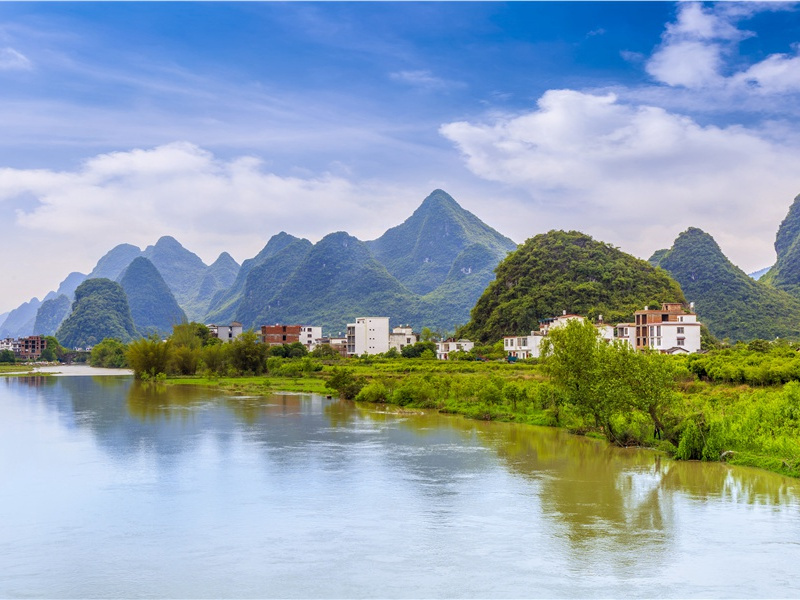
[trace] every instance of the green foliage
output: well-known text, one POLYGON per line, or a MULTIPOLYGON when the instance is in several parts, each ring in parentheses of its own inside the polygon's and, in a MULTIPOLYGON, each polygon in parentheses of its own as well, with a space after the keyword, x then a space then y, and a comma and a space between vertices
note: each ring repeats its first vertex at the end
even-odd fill
POLYGON ((3 349, 5 350, 0 350, 0 363, 15 363, 15 356, 12 350, 3 349))
POLYGON ((800 194, 794 200, 787 215, 780 225, 776 236, 775 247, 777 258, 776 263, 759 281, 786 291, 797 297, 800 293, 800 194))
MULTIPOLYGON (((55 355, 55 359, 45 359, 48 360, 61 360, 68 351, 68 350, 61 345, 56 337, 49 335, 44 337, 46 344, 46 350, 53 352, 55 355)), ((49 351, 47 356, 50 356, 49 351)))
POLYGON ((412 345, 407 345, 402 348, 401 355, 405 358, 421 358, 425 354, 424 358, 430 359, 431 358, 435 359, 436 355, 436 346, 434 342, 428 341, 420 341, 412 345))
MULTIPOLYGON (((510 251, 517 247, 514 243, 459 206, 453 198, 445 192, 437 189, 433 191, 404 223, 387 231, 378 239, 367 244, 375 257, 386 266, 388 272, 410 290, 418 294, 427 294, 444 284, 453 273, 453 268, 464 250, 472 246, 479 246, 491 256, 489 270, 510 251)), ((469 260, 462 265, 458 265, 457 272, 472 270, 477 271, 475 261, 469 260)))
POLYGON ((322 344, 317 346, 311 351, 310 355, 315 358, 326 360, 339 360, 341 357, 339 353, 336 349, 331 346, 327 344, 322 344))
POLYGON ((704 380, 723 383, 744 384, 755 386, 764 386, 777 385, 793 381, 800 381, 800 354, 796 346, 780 340, 771 342, 763 340, 754 340, 747 344, 740 343, 732 347, 712 351, 703 355, 694 355, 686 358, 688 370, 704 380))
MULTIPOLYGON (((670 250, 660 252, 649 260, 664 269, 679 282, 686 296, 694 301, 698 318, 714 336, 734 340, 772 339, 779 337, 800 340, 800 301, 783 290, 772 288, 762 280, 755 281, 729 261, 711 236, 697 228, 690 228, 678 236, 670 250)), ((712 347, 707 338, 702 343, 706 349, 712 347)))
POLYGON ((326 384, 327 387, 337 392, 340 397, 346 399, 354 399, 365 385, 364 378, 354 376, 353 370, 335 367, 332 370, 331 375, 326 384))
POLYGON ((44 301, 38 309, 34 325, 33 332, 38 335, 52 336, 56 332, 63 321, 68 315, 72 304, 70 298, 63 294, 53 299, 44 301))
POLYGON ((609 344, 601 338, 596 328, 587 320, 573 320, 565 326, 552 330, 543 343, 543 367, 565 399, 583 419, 590 419, 596 427, 600 428, 610 441, 622 445, 641 442, 654 436, 659 438, 672 433, 667 420, 675 400, 674 391, 676 380, 675 360, 659 353, 637 352, 628 344, 618 341, 609 344))
POLYGON ((688 421, 680 437, 680 442, 675 453, 675 458, 682 460, 697 460, 701 459, 703 455, 704 441, 700 429, 693 419, 688 421))
POLYGON ((139 379, 148 378, 154 378, 159 375, 165 375, 168 371, 174 350, 171 340, 165 342, 155 337, 142 338, 129 344, 126 355, 128 364, 134 371, 135 377, 139 379))
POLYGON ((119 284, 107 279, 87 279, 76 290, 71 314, 61 325, 56 336, 68 348, 91 346, 99 343, 106 338, 114 338, 126 343, 137 336, 124 291, 119 284))
POLYGON ((119 340, 111 338, 106 338, 92 348, 89 364, 94 367, 117 368, 122 368, 127 366, 127 360, 126 355, 128 347, 119 340))
POLYGON ((161 335, 168 333, 174 325, 186 321, 186 316, 159 272, 151 261, 143 257, 138 257, 131 262, 122 275, 120 283, 127 296, 133 322, 138 331, 144 334, 154 333, 161 335))
POLYGON ((222 375, 227 373, 230 365, 229 348, 229 344, 219 343, 216 344, 210 343, 202 347, 200 359, 207 373, 218 375, 222 375))
POLYGON ((267 348, 264 344, 259 343, 258 336, 251 330, 243 332, 237 339, 229 343, 230 349, 230 360, 232 367, 242 374, 251 374, 258 375, 264 372, 266 368, 267 348))
POLYGON ((494 267, 515 245, 456 204, 446 193, 436 190, 405 224, 389 230, 378 240, 365 243, 343 232, 332 233, 315 244, 283 234, 274 237, 252 262, 245 261, 238 277, 231 289, 213 300, 207 319, 217 322, 234 319, 256 328, 264 323, 314 323, 332 331, 343 331, 347 322, 366 314, 390 315, 398 322, 450 330, 454 323, 462 322, 493 276, 494 267))
POLYGON ((480 298, 471 313, 471 321, 458 332, 458 336, 484 342, 498 340, 504 335, 525 334, 537 327, 539 320, 560 314, 565 310, 594 318, 602 314, 607 323, 630 320, 634 312, 649 304, 685 301, 680 287, 664 272, 611 246, 578 232, 551 231, 530 239, 497 266, 496 277, 480 298))

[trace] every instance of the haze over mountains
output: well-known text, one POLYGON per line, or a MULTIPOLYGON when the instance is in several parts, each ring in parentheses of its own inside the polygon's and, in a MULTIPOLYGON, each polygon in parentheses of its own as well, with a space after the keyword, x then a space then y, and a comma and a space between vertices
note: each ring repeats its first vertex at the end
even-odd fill
POLYGON ((239 321, 247 328, 278 322, 321 325, 328 334, 336 335, 358 315, 389 315, 393 323, 451 331, 470 322, 461 332, 486 341, 505 332, 521 333, 535 327, 538 319, 565 311, 604 316, 607 322, 629 318, 638 305, 666 300, 693 301, 700 319, 716 337, 735 340, 782 337, 800 340, 800 196, 796 198, 776 235, 777 263, 757 282, 729 262, 711 236, 693 227, 679 235, 672 248, 656 251, 648 262, 660 270, 578 232, 552 232, 533 237, 517 250, 516 244, 458 205, 444 190, 434 190, 404 223, 391 228, 376 240, 362 241, 342 231, 329 234, 315 244, 282 231, 272 236, 258 254, 239 265, 225 252, 210 266, 168 235, 143 250, 129 244, 118 245, 101 258, 89 276, 74 272, 41 301, 35 298, 7 314, 0 325, 0 337, 16 337, 35 333, 54 334, 76 310, 75 289, 86 280, 104 279, 120 283, 130 316, 119 315, 120 323, 132 319, 133 335, 170 332, 172 325, 184 319, 220 324, 239 321))
POLYGON ((10 312, 0 328, 0 337, 54 333, 73 309, 74 290, 83 280, 102 278, 120 282, 128 295, 131 314, 139 332, 168 330, 167 321, 181 318, 180 309, 187 319, 224 324, 236 320, 251 328, 274 322, 299 322, 320 325, 334 333, 343 330, 346 323, 364 314, 387 314, 397 323, 452 329, 467 320, 471 307, 494 276, 494 266, 517 245, 459 206, 447 193, 435 189, 405 223, 392 228, 376 240, 364 242, 344 232, 331 233, 315 244, 284 232, 276 233, 256 256, 239 265, 225 252, 211 265, 205 265, 201 259, 168 235, 144 250, 129 244, 118 245, 102 257, 89 275, 71 274, 56 292, 49 293, 41 314, 42 304, 37 298, 10 312), (157 319, 156 306, 170 305, 157 319), (135 285, 127 281, 136 263, 135 285))

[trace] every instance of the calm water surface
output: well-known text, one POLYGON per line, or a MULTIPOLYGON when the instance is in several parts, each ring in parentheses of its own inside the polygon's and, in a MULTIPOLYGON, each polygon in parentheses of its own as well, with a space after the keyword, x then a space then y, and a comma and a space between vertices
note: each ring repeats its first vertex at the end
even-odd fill
POLYGON ((398 414, 310 395, 277 395, 265 398, 241 398, 195 388, 142 388, 129 378, 0 378, 0 597, 628 597, 800 597, 800 486, 797 481, 763 472, 712 464, 670 462, 646 451, 625 451, 553 430, 472 421, 436 415, 398 414))

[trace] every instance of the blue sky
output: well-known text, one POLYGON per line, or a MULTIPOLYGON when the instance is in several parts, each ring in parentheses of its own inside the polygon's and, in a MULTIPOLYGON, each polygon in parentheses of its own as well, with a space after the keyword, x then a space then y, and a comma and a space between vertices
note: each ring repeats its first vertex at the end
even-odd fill
POLYGON ((209 263, 224 249, 240 261, 252 256, 281 229, 314 241, 336 229, 370 240, 405 219, 433 188, 443 188, 479 217, 518 242, 548 229, 579 229, 645 259, 691 225, 711 232, 731 259, 747 271, 772 263, 774 233, 800 187, 800 9, 796 4, 619 2, 555 3, 24 3, 0 3, 0 215, 7 244, 29 249, 0 264, 0 313, 53 288, 72 270, 89 271, 100 256, 119 242, 146 246, 169 233, 209 263))

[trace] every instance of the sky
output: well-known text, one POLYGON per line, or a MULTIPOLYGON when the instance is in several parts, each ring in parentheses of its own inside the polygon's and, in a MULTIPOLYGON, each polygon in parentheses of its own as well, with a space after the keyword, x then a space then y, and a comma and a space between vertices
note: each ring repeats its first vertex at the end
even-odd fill
POLYGON ((367 241, 407 219, 433 189, 445 189, 466 209, 518 243, 552 229, 580 230, 644 259, 692 225, 711 233, 734 264, 749 272, 774 263, 774 234, 800 189, 800 7, 797 3, 527 2, 78 3, 0 2, 0 219, 5 257, 0 262, 0 314, 53 289, 72 271, 88 273, 103 254, 121 242, 145 247, 170 234, 209 264, 224 250, 240 262, 255 255, 273 234, 284 231, 316 242, 330 232, 345 231, 367 241))

